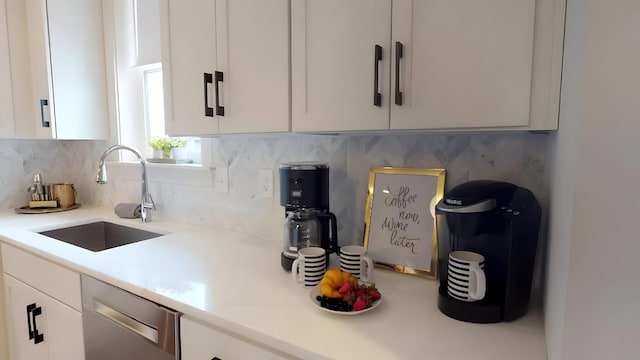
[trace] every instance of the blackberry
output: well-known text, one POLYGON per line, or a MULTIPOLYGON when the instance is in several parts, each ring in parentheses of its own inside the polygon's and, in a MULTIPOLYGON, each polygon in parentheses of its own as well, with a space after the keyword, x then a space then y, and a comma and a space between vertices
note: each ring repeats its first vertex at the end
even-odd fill
POLYGON ((318 296, 320 303, 321 307, 323 307, 333 311, 344 312, 348 312, 352 311, 352 305, 338 298, 331 298, 324 296, 318 296))

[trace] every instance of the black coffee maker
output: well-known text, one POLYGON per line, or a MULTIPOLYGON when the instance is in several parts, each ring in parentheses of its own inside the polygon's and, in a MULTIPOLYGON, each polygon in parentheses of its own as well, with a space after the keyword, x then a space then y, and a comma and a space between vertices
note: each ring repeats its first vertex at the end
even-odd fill
POLYGON ((280 184, 280 204, 285 207, 285 225, 283 251, 281 255, 281 266, 287 271, 291 271, 292 264, 297 257, 297 251, 301 248, 311 246, 320 246, 326 250, 327 264, 331 253, 338 251, 337 224, 335 215, 329 211, 329 168, 326 164, 306 162, 280 164, 279 168, 280 184))
POLYGON ((463 321, 477 323, 492 323, 514 320, 526 314, 530 295, 541 214, 541 208, 531 191, 510 183, 487 180, 481 180, 464 183, 452 189, 436 206, 436 217, 438 236, 438 248, 440 281, 438 307, 447 316, 463 321), (454 298, 447 292, 448 278, 449 252, 462 250, 478 253, 485 257, 486 294, 482 300, 471 302, 462 301, 454 298))

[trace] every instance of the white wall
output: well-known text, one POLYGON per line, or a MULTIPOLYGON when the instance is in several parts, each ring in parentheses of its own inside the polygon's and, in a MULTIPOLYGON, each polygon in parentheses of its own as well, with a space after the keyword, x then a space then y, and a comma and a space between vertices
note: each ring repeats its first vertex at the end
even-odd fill
MULTIPOLYGON (((9 360, 8 342, 7 323, 5 312, 4 310, 5 308, 4 284, 3 279, 4 278, 0 273, 0 360, 9 360)), ((0 269, 2 269, 1 253, 0 255, 0 269)))
POLYGON ((640 238, 635 231, 640 215, 640 200, 635 190, 640 182, 640 162, 638 140, 640 128, 640 43, 637 39, 640 28, 640 2, 633 0, 600 1, 596 0, 568 0, 560 130, 552 139, 552 163, 550 239, 545 306, 545 322, 549 359, 638 359, 637 342, 640 331, 640 278, 637 274, 640 257, 640 238))

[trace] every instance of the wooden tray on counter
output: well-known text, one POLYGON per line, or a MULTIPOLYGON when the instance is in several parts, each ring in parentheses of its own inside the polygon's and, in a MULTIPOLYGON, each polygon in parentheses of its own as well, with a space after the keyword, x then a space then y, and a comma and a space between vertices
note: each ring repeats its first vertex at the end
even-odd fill
POLYGON ((79 203, 78 203, 66 208, 30 208, 29 206, 25 206, 18 208, 13 209, 18 213, 25 214, 37 214, 52 213, 66 211, 76 209, 80 207, 82 205, 79 203))

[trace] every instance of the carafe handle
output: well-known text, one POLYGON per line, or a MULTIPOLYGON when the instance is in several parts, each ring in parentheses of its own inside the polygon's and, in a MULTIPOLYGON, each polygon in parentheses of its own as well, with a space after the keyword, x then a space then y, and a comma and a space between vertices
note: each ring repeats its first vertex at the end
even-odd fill
MULTIPOLYGON (((336 252, 337 254, 339 250, 338 246, 338 242, 337 221, 336 216, 330 212, 325 213, 319 213, 317 217, 327 217, 330 219, 331 229, 331 235, 327 249, 327 253, 336 252)), ((324 248, 324 244, 323 245, 324 248)))

